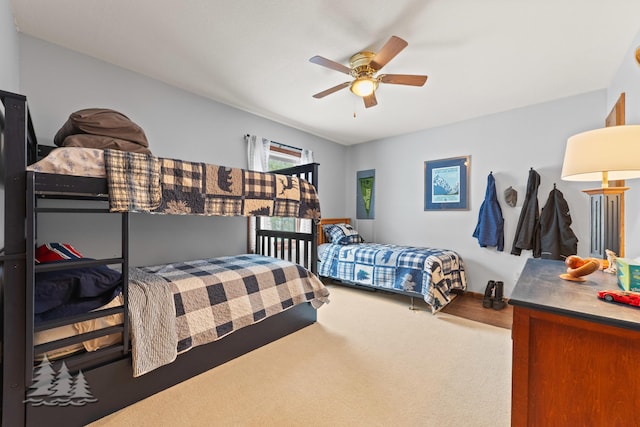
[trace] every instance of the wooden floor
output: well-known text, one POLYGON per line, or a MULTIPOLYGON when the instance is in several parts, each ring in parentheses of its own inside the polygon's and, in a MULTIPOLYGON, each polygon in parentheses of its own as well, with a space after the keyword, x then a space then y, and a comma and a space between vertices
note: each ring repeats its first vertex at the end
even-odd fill
MULTIPOLYGON (((456 316, 483 323, 507 329, 511 329, 513 316, 513 306, 506 304, 505 308, 500 310, 496 310, 492 308, 484 308, 482 304, 483 294, 470 292, 466 292, 458 296, 440 311, 456 316)), ((398 294, 389 293, 383 290, 377 290, 363 286, 355 286, 362 291, 377 292, 398 297, 398 294)), ((429 306, 417 298, 413 298, 417 309, 431 310, 429 306)), ((323 278, 323 282, 328 285, 345 286, 355 287, 352 285, 340 284, 335 282, 327 278, 323 278)))
POLYGON ((480 322, 507 329, 511 329, 513 316, 513 307, 507 303, 505 308, 501 310, 495 310, 492 308, 484 308, 482 304, 482 294, 468 292, 457 297, 444 308, 443 307, 442 312, 480 322))

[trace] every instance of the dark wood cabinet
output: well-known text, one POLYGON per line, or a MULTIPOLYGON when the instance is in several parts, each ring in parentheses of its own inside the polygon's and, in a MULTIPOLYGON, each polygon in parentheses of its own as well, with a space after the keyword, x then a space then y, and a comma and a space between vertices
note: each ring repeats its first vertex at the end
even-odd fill
POLYGON ((599 271, 587 277, 587 281, 582 283, 569 282, 559 278, 559 274, 566 270, 563 262, 529 258, 510 298, 514 311, 512 335, 513 341, 512 388, 512 426, 640 426, 637 404, 640 400, 640 322, 640 308, 605 302, 597 298, 597 290, 618 289, 615 276, 599 271))

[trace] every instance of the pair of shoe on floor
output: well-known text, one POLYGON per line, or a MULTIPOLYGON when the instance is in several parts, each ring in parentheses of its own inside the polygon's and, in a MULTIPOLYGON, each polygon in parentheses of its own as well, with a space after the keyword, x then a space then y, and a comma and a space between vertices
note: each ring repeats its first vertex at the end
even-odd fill
POLYGON ((483 302, 483 308, 492 308, 496 310, 500 310, 505 308, 506 304, 504 300, 504 285, 502 281, 497 281, 489 280, 484 293, 483 302))

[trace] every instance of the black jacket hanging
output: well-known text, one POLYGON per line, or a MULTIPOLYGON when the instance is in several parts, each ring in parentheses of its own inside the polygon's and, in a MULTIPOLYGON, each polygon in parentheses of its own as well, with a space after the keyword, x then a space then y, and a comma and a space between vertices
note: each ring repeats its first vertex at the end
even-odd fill
POLYGON ((480 247, 496 246, 498 251, 503 251, 504 247, 504 221, 501 209, 497 197, 495 185, 495 180, 491 172, 487 179, 487 185, 485 199, 480 208, 478 222, 472 237, 477 237, 480 247))
POLYGON ((541 255, 541 249, 539 223, 539 208, 537 196, 538 188, 540 184, 540 176, 532 167, 529 172, 526 194, 518 222, 512 249, 511 254, 520 256, 522 250, 532 250, 534 258, 539 258, 541 255))
POLYGON ((548 200, 543 208, 540 219, 541 257, 545 259, 549 259, 564 260, 567 256, 576 254, 578 239, 570 227, 572 220, 569 211, 568 204, 564 198, 562 192, 556 189, 554 183, 554 189, 550 192, 548 200))

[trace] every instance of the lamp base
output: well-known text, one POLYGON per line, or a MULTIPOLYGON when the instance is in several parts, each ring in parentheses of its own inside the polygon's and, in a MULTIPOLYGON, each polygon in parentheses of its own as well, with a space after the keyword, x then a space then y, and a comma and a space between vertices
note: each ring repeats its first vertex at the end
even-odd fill
POLYGON ((624 193, 630 187, 605 187, 595 189, 581 190, 590 195, 590 214, 591 218, 590 227, 590 256, 599 259, 606 259, 606 250, 608 249, 624 257, 624 193))
POLYGON ((603 187, 594 189, 590 189, 582 190, 584 192, 590 195, 597 195, 595 194, 603 195, 618 194, 622 194, 630 188, 631 187, 603 187))

